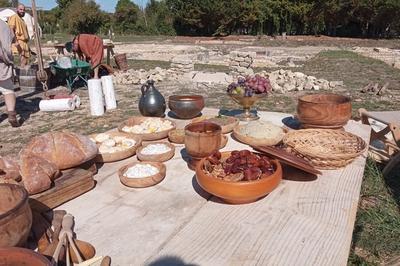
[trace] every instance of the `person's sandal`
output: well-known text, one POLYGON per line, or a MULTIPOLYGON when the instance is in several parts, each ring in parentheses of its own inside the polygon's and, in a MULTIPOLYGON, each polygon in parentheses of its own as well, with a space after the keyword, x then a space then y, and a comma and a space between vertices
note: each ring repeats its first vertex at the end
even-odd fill
POLYGON ((13 127, 19 127, 20 125, 20 124, 16 116, 16 112, 14 111, 9 111, 8 114, 8 121, 11 125, 13 127))

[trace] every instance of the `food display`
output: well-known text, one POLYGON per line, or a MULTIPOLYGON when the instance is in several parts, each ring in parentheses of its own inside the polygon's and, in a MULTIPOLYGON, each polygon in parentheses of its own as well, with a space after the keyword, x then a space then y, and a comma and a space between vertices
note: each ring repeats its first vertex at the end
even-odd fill
POLYGON ((175 152, 175 146, 167 142, 153 142, 155 143, 151 143, 144 145, 137 150, 137 156, 140 161, 141 161, 164 162, 170 159, 174 156, 175 152))
POLYGON ((118 130, 127 134, 135 136, 139 136, 143 141, 150 140, 159 140, 167 137, 169 132, 170 131, 176 128, 176 126, 174 122, 170 120, 162 118, 154 117, 146 117, 136 116, 130 118, 118 126, 118 130))
POLYGON ((146 155, 161 154, 165 153, 171 150, 171 149, 168 145, 160 143, 156 144, 150 144, 144 147, 141 151, 141 153, 146 155))
POLYGON ((175 130, 171 130, 168 134, 168 138, 171 142, 179 144, 183 144, 184 143, 185 135, 184 129, 173 129, 175 130))
POLYGON ((124 174, 127 178, 142 178, 154 175, 160 172, 159 171, 157 168, 150 164, 136 164, 133 166, 128 168, 124 174))
POLYGON ((159 162, 153 162, 147 161, 145 162, 135 162, 124 166, 119 169, 118 173, 121 183, 128 187, 141 188, 152 186, 157 184, 161 182, 165 178, 166 172, 166 167, 163 163, 159 162))
POLYGON ((258 121, 252 121, 245 125, 241 125, 236 127, 233 132, 235 137, 240 141, 249 145, 275 145, 282 141, 285 134, 284 130, 280 127, 275 125, 270 122, 258 121))
POLYGON ((131 148, 131 147, 135 146, 136 142, 135 140, 126 136, 118 135, 114 136, 106 133, 100 133, 93 137, 91 137, 91 140, 95 143, 99 145, 99 153, 113 153, 131 148))
POLYGON ((255 94, 266 94, 272 91, 272 88, 269 79, 261 76, 259 75, 255 75, 255 76, 244 78, 240 77, 237 82, 234 82, 229 85, 227 89, 228 94, 239 95, 247 97, 251 97, 255 94))
POLYGON ((112 162, 124 159, 133 156, 136 152, 137 148, 141 145, 141 138, 137 136, 132 136, 126 133, 115 131, 109 131, 109 132, 90 135, 90 139, 97 145, 99 150, 98 154, 95 158, 95 162, 112 162))
POLYGON ((171 129, 174 127, 171 121, 163 119, 157 118, 147 118, 147 119, 143 121, 139 124, 131 126, 126 126, 122 127, 122 131, 124 132, 138 134, 155 133, 160 132, 171 129))
POLYGON ((271 159, 262 155, 253 153, 247 150, 227 152, 217 153, 202 159, 196 167, 196 179, 198 183, 205 191, 222 199, 227 203, 236 204, 240 204, 253 202, 273 191, 279 184, 282 179, 282 168, 279 161, 271 159))
POLYGON ((24 186, 30 194, 35 194, 41 192, 50 188, 53 180, 59 176, 59 170, 75 167, 94 158, 97 154, 98 150, 97 146, 91 141, 89 137, 73 133, 65 132, 50 132, 34 138, 20 151, 20 172, 24 186))
POLYGON ((221 158, 221 152, 216 152, 207 158, 204 164, 204 171, 208 174, 220 179, 227 181, 232 181, 236 182, 241 181, 252 181, 269 176, 274 173, 274 169, 269 158, 268 157, 253 153, 248 150, 235 151, 237 150, 231 152, 230 156, 226 158, 221 158))

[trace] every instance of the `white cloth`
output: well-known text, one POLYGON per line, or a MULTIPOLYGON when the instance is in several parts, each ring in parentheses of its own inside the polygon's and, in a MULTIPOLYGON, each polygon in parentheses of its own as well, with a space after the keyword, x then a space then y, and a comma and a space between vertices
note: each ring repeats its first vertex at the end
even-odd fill
POLYGON ((10 29, 8 25, 4 21, 0 20, 0 80, 6 80, 11 78, 13 74, 13 59, 11 47, 11 44, 14 38, 14 34, 13 33, 10 29))

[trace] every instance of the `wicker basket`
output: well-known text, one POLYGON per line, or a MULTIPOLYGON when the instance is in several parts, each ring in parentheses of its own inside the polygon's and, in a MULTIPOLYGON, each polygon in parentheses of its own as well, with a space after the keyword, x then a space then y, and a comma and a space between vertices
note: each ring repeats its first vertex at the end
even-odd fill
POLYGON ((310 162, 315 168, 322 169, 336 169, 345 166, 353 161, 358 156, 364 152, 367 147, 367 145, 363 139, 353 134, 344 131, 327 129, 306 129, 302 130, 293 130, 286 134, 283 140, 284 143, 290 151, 310 162))

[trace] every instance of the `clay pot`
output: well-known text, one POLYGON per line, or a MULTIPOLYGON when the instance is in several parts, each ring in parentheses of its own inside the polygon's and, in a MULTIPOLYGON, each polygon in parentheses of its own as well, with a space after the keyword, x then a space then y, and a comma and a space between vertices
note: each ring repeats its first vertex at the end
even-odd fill
POLYGON ((0 247, 5 247, 24 246, 30 231, 32 223, 32 215, 28 200, 28 193, 23 186, 12 184, 0 184, 0 247))
POLYGON ((334 129, 343 127, 351 117, 351 99, 345 96, 334 94, 313 94, 303 96, 298 99, 297 114, 298 118, 301 123, 303 128, 329 128, 334 129))
MULTIPOLYGON (((270 193, 272 191, 277 187, 282 179, 282 171, 281 164, 276 160, 272 160, 271 162, 274 167, 275 171, 272 175, 263 177, 254 181, 242 181, 236 182, 223 180, 208 174, 204 170, 204 163, 207 158, 203 158, 196 166, 196 179, 199 185, 207 192, 220 198, 226 202, 232 204, 241 204, 254 202, 270 193)), ((222 158, 226 158, 229 157, 231 152, 221 152, 222 158)))
POLYGON ((42 255, 31 250, 22 248, 12 247, 8 248, 0 248, 0 265, 17 266, 23 265, 38 266, 49 266, 54 265, 42 255))
POLYGON ((168 101, 168 105, 170 109, 178 118, 185 119, 190 119, 199 115, 204 107, 205 105, 203 96, 199 95, 173 95, 171 96, 170 96, 168 101))

